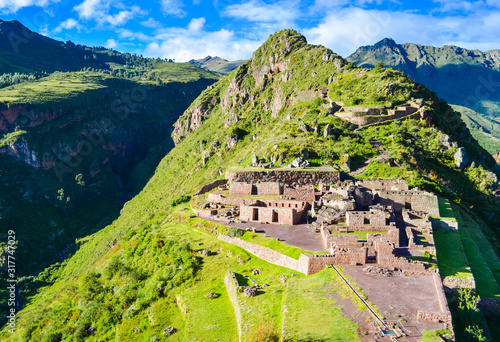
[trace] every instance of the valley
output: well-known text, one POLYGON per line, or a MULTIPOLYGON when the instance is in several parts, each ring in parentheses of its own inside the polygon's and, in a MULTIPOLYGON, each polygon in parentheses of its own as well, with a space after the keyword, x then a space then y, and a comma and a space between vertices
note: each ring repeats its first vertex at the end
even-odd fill
POLYGON ((16 319, 17 332, 11 335, 4 325, 0 339, 12 341, 97 341, 101 340, 244 341, 356 341, 391 340, 380 331, 407 332, 407 340, 434 341, 442 336, 456 341, 497 336, 500 262, 498 258, 500 206, 494 192, 498 187, 496 162, 469 131, 460 114, 433 92, 394 69, 357 67, 325 47, 308 44, 307 39, 295 30, 282 30, 270 36, 246 62, 223 78, 191 65, 133 57, 137 66, 108 64, 109 69, 62 72, 0 89, 2 137, 0 141, 2 188, 2 224, 23 225, 16 252, 19 258, 30 258, 33 249, 40 256, 18 279, 21 301, 16 319), (320 245, 295 242, 286 230, 298 224, 320 245), (76 244, 69 254, 54 264, 57 252, 77 237, 76 244), (79 141, 99 141, 88 156, 79 141), (274 226, 279 233, 263 235, 266 226, 274 226), (72 167, 75 156, 83 158, 72 167), (380 330, 373 322, 383 322, 380 330))

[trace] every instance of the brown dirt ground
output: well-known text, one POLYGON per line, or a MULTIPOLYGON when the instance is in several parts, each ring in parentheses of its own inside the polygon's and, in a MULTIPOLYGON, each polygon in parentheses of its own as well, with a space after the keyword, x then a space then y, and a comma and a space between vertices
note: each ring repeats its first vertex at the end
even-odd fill
MULTIPOLYGON (((429 330, 442 329, 446 328, 446 324, 442 323, 436 323, 425 321, 418 321, 416 317, 418 309, 427 312, 440 312, 440 308, 437 299, 436 288, 432 276, 415 277, 407 276, 397 273, 391 277, 381 276, 375 276, 363 270, 363 266, 343 266, 345 273, 351 277, 357 285, 368 298, 369 302, 374 304, 379 309, 379 313, 385 316, 388 322, 395 321, 402 319, 407 321, 402 323, 407 330, 408 336, 403 340, 409 342, 418 341, 423 330, 429 330)), ((344 304, 345 300, 350 302, 349 298, 344 300, 340 299, 339 303, 344 305, 344 313, 353 320, 362 325, 362 331, 366 331, 370 332, 373 328, 373 319, 366 310, 366 314, 359 314, 360 311, 351 302, 351 305, 344 304), (370 318, 371 327, 365 323, 367 318, 370 318)), ((376 340, 373 334, 369 333, 363 341, 371 341, 376 340)))

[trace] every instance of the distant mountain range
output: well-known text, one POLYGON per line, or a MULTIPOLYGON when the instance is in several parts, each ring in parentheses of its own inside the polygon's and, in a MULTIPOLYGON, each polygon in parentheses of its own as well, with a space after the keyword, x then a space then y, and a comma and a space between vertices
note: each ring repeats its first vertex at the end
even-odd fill
POLYGON ((229 61, 225 59, 216 56, 214 57, 208 56, 201 59, 193 60, 188 61, 188 63, 205 69, 210 71, 217 72, 224 74, 228 74, 239 66, 246 62, 246 60, 229 61))
POLYGON ((468 108, 468 110, 462 110, 458 107, 454 108, 461 111, 475 138, 479 140, 481 144, 493 154, 500 152, 500 50, 493 50, 485 52, 477 50, 470 50, 454 46, 437 47, 420 45, 411 43, 397 44, 393 39, 385 38, 374 45, 361 47, 346 60, 362 67, 373 67, 379 62, 383 62, 386 67, 391 67, 401 71, 413 79, 431 89, 451 104, 468 108))

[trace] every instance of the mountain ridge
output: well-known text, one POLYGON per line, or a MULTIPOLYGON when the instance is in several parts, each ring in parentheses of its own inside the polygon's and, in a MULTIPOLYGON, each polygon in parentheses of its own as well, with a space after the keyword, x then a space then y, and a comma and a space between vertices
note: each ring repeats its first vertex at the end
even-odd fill
POLYGON ((63 340, 134 339, 157 340, 168 334, 172 340, 239 340, 237 317, 224 283, 228 268, 243 280, 245 275, 266 285, 257 296, 244 302, 258 312, 244 323, 255 330, 245 333, 245 338, 263 331, 264 337, 278 339, 283 335, 311 340, 318 340, 349 333, 345 340, 361 340, 360 332, 335 306, 325 305, 324 289, 334 286, 325 269, 316 277, 305 277, 263 262, 242 250, 217 240, 218 234, 231 234, 228 227, 194 217, 188 198, 204 185, 224 177, 226 171, 254 164, 253 159, 279 166, 285 166, 299 157, 317 165, 343 166, 348 156, 352 172, 365 163, 363 177, 405 178, 413 187, 429 190, 448 198, 463 210, 472 211, 487 222, 494 238, 498 232, 499 207, 491 191, 493 159, 475 141, 459 115, 431 91, 393 69, 354 67, 326 47, 308 45, 304 36, 293 30, 284 30, 273 35, 255 51, 251 59, 203 91, 176 122, 172 136, 176 146, 162 159, 155 173, 141 192, 123 206, 120 217, 102 230, 81 240, 80 247, 70 259, 45 271, 23 289, 34 297, 17 318, 18 334, 10 338, 14 341, 63 340), (425 108, 425 117, 408 118, 359 127, 335 115, 340 107, 352 110, 375 107, 395 110, 411 101, 419 101, 425 108), (312 295, 309 290, 322 299, 304 304, 303 312, 312 314, 320 308, 330 308, 325 317, 337 319, 320 322, 327 330, 312 328, 298 317, 300 332, 289 329, 283 334, 283 317, 292 300, 312 295), (474 168, 456 168, 454 159, 459 147, 465 149, 470 159, 478 165, 474 168), (292 283, 304 281, 296 291, 296 298, 290 295, 294 289, 283 285, 292 283))
POLYGON ((206 69, 210 71, 217 72, 224 74, 228 74, 246 61, 243 60, 229 61, 223 58, 217 56, 213 57, 208 55, 207 57, 200 59, 193 59, 187 62, 187 63, 206 69))
POLYGON ((496 127, 492 134, 495 139, 491 139, 483 135, 480 130, 480 126, 470 126, 475 137, 493 154, 498 153, 500 146, 496 139, 500 137, 500 119, 498 115, 500 106, 500 92, 496 91, 500 77, 500 50, 492 50, 485 52, 478 50, 470 50, 455 46, 449 45, 440 48, 410 43, 398 44, 392 39, 386 38, 371 46, 363 46, 346 59, 359 66, 374 67, 378 62, 382 62, 387 67, 392 67, 403 72, 418 82, 427 86, 450 103, 456 105, 466 107, 482 116, 496 127))

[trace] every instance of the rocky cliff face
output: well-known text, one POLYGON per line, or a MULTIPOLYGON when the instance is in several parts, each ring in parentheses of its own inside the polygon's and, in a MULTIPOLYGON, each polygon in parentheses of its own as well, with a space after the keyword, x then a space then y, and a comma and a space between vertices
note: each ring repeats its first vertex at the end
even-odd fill
POLYGON ((190 107, 175 124, 173 138, 176 144, 186 137, 193 131, 199 128, 205 117, 214 113, 215 111, 234 116, 235 111, 239 111, 241 107, 246 107, 250 110, 258 110, 271 113, 275 119, 283 107, 292 105, 300 101, 312 100, 318 97, 326 97, 325 78, 320 73, 325 75, 327 79, 345 68, 347 64, 342 58, 328 49, 321 46, 315 47, 308 45, 305 37, 292 30, 287 30, 278 35, 273 36, 255 51, 251 59, 202 94, 190 107), (309 82, 313 89, 308 89, 309 82))

